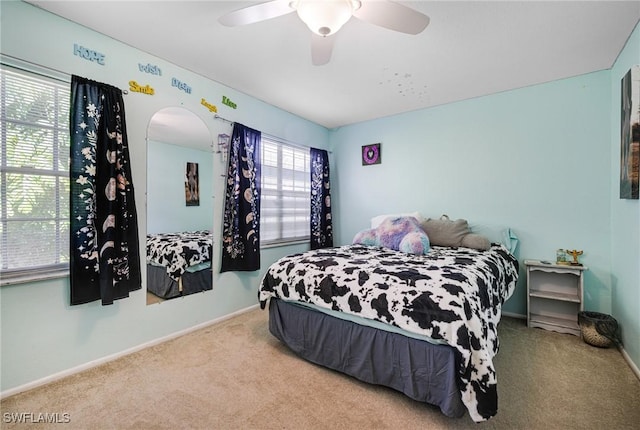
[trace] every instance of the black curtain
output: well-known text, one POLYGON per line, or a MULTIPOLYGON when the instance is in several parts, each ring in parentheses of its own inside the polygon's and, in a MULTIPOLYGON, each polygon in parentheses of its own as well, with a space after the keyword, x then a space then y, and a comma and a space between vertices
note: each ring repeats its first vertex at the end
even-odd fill
POLYGON ((232 271, 249 271, 260 270, 260 240, 259 229, 260 207, 260 152, 261 132, 247 127, 235 122, 229 147, 229 161, 227 177, 222 239, 222 257, 221 272, 232 271))
POLYGON ((330 181, 328 154, 326 150, 310 148, 311 190, 311 214, 310 219, 311 245, 311 249, 319 249, 333 246, 332 220, 331 215, 330 181))
POLYGON ((101 299, 103 305, 112 304, 114 300, 128 297, 130 292, 141 288, 141 281, 137 219, 126 129, 124 103, 121 90, 115 87, 73 75, 71 84, 70 145, 70 192, 71 204, 70 227, 70 270, 71 306, 101 299))

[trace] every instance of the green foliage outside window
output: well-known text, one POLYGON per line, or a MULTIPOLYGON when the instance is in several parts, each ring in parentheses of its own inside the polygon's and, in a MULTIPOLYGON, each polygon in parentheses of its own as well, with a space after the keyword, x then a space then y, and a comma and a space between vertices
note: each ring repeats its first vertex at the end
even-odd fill
POLYGON ((0 75, 0 134, 1 138, 0 193, 2 206, 0 217, 0 269, 5 274, 12 271, 22 271, 45 267, 58 268, 69 263, 69 126, 69 87, 67 83, 39 76, 3 66, 0 75))

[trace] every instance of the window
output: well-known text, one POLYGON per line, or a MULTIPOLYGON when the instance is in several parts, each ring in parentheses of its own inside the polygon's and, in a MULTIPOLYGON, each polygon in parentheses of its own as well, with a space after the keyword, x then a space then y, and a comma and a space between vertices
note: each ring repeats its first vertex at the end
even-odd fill
POLYGON ((1 146, 0 177, 0 271, 4 280, 27 275, 38 277, 68 269, 69 257, 69 130, 70 89, 68 83, 2 65, 0 72, 0 124, 1 146))
POLYGON ((260 234, 262 245, 303 240, 309 240, 310 232, 310 159, 309 150, 284 143, 273 138, 267 137, 262 133, 261 146, 262 173, 261 178, 261 195, 260 234))

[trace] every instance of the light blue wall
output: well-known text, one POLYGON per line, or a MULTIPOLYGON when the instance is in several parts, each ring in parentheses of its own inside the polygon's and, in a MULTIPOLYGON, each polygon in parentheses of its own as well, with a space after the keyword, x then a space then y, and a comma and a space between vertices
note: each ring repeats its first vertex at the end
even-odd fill
MULTIPOLYGON (((0 373, 0 390, 7 392, 69 370, 205 322, 228 315, 257 303, 257 286, 267 266, 281 256, 307 249, 307 245, 265 249, 262 254, 262 267, 259 272, 214 274, 213 290, 150 306, 146 306, 145 285, 129 297, 105 308, 97 302, 69 307, 69 283, 68 278, 0 287, 1 362, 0 373)), ((130 92, 125 97, 127 129, 141 236, 146 232, 145 194, 147 190, 146 151, 146 133, 149 122, 155 112, 165 107, 178 106, 185 107, 203 118, 213 137, 222 132, 230 134, 230 125, 217 119, 200 103, 202 98, 217 106, 220 115, 272 135, 308 146, 328 148, 328 129, 317 125, 169 63, 24 3, 1 1, 1 53, 70 74, 74 74, 128 89, 130 79, 153 87, 157 93, 152 96, 130 92), (104 67, 73 55, 74 43, 106 55, 104 67), (162 72, 162 77, 140 72, 138 63, 158 65, 162 72), (192 93, 188 94, 170 85, 172 76, 190 85, 192 93), (237 104, 237 110, 221 104, 223 94, 237 104)), ((219 177, 213 181, 214 205, 214 238, 219 244, 224 180, 219 177)), ((212 169, 217 172, 224 171, 221 157, 214 157, 212 169)), ((219 271, 220 249, 214 245, 214 272, 219 271)), ((144 256, 144 240, 140 251, 144 256)))
MULTIPOLYGON (((608 70, 586 75, 344 127, 331 133, 331 145, 336 161, 335 177, 336 229, 339 243, 348 243, 359 230, 367 228, 371 217, 386 213, 419 211, 428 218, 448 214, 451 219, 466 218, 474 230, 499 240, 501 228, 510 227, 520 239, 518 255, 521 266, 525 258, 554 259, 556 248, 584 249, 582 262, 590 268, 586 276, 585 305, 587 309, 611 312, 610 216, 611 152, 609 147, 610 87, 608 70), (361 166, 360 146, 381 141, 382 164, 361 166)), ((506 304, 505 311, 524 315, 526 311, 525 274, 521 267, 521 277, 514 295, 506 304)))
POLYGON ((610 137, 611 167, 611 231, 612 287, 612 313, 622 327, 622 335, 625 349, 636 365, 640 369, 640 202, 636 200, 619 199, 620 153, 620 128, 621 98, 620 81, 632 66, 640 64, 640 23, 635 29, 611 70, 611 133, 610 137))
POLYGON ((213 189, 214 182, 219 180, 222 171, 217 172, 218 176, 214 176, 213 165, 214 153, 160 142, 149 141, 147 155, 148 164, 147 177, 147 233, 162 233, 201 230, 211 230, 215 222, 219 222, 219 216, 214 222, 213 189), (198 162, 200 199, 199 206, 186 206, 184 182, 187 162, 198 162))
MULTIPOLYGON (((331 131, 331 146, 336 162, 333 177, 337 243, 349 243, 357 231, 368 227, 370 218, 379 214, 419 211, 426 216, 437 217, 444 213, 451 217, 468 219, 473 229, 498 240, 501 228, 510 227, 521 239, 517 255, 521 264, 525 258, 555 259, 554 250, 558 248, 583 249, 581 261, 590 268, 585 278, 585 309, 612 314, 621 325, 624 349, 636 367, 640 367, 640 207, 638 200, 619 200, 620 114, 620 80, 633 64, 640 64, 640 30, 637 26, 612 69, 466 101, 362 123, 331 131), (362 166, 360 159, 361 145, 382 142, 382 165, 362 166)), ((521 277, 515 294, 505 306, 505 312, 526 314, 525 274, 521 267, 521 277)))
MULTIPOLYGON (((632 64, 640 64, 640 35, 637 28, 612 71, 605 71, 364 123, 330 131, 222 85, 23 3, 1 2, 1 51, 8 55, 125 88, 131 78, 155 87, 157 95, 128 94, 125 99, 134 184, 141 231, 146 232, 146 130, 153 112, 168 106, 184 106, 203 117, 213 136, 230 130, 227 124, 215 119, 200 103, 201 96, 217 105, 220 115, 273 135, 313 147, 333 149, 332 188, 337 243, 349 243, 356 232, 368 226, 370 217, 383 213, 418 210, 431 217, 447 213, 453 218, 467 218, 474 229, 494 237, 505 226, 511 227, 521 239, 518 258, 552 258, 557 247, 584 249, 583 262, 590 268, 586 281, 586 308, 614 314, 622 325, 625 346, 636 365, 640 365, 640 247, 638 243, 639 202, 617 199, 619 143, 619 80, 632 64), (362 167, 360 160, 361 145, 382 142, 382 165, 362 167), (102 67, 72 55, 74 42, 106 54, 108 63, 102 67), (168 85, 166 79, 175 75, 191 85, 194 92, 190 96, 168 85), (137 63, 158 64, 164 75, 160 77, 139 73, 137 63), (236 111, 219 103, 223 94, 239 105, 236 111)), ((266 267, 282 255, 307 249, 303 245, 263 250, 260 272, 215 274, 213 291, 146 307, 144 289, 106 308, 94 303, 70 307, 68 278, 0 287, 0 388, 3 392, 100 359, 255 304, 257 285, 266 267)), ((507 312, 525 314, 524 282, 520 281, 516 294, 505 306, 507 312)), ((221 219, 223 183, 214 181, 214 219, 221 219)), ((212 171, 222 171, 222 160, 214 157, 212 171)), ((221 224, 214 222, 214 237, 219 237, 221 224)), ((219 263, 219 250, 215 246, 214 264, 219 263)))

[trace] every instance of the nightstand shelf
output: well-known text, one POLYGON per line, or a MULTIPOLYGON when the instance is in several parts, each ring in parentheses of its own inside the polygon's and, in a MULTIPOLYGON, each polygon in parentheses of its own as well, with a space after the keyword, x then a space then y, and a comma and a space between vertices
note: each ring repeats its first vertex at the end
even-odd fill
POLYGON ((577 294, 569 293, 554 292, 548 291, 530 290, 529 295, 533 297, 545 298, 557 300, 562 300, 571 302, 580 303, 581 301, 580 297, 577 294))
POLYGON ((544 263, 538 260, 525 260, 527 276, 527 322, 529 327, 537 327, 549 330, 580 336, 580 328, 578 324, 578 313, 583 310, 583 274, 588 268, 584 266, 562 265, 550 263, 544 263))

